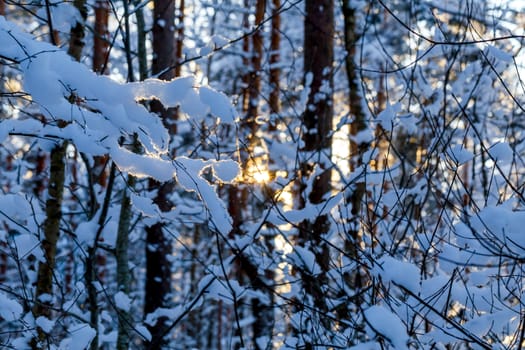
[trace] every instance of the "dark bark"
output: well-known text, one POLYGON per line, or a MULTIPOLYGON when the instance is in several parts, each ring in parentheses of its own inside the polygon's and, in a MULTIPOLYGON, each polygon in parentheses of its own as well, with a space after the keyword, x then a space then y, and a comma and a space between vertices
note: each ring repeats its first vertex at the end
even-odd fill
POLYGON ((109 50, 109 33, 108 29, 109 11, 109 0, 96 0, 95 7, 95 19, 94 34, 93 57, 93 71, 104 74, 108 72, 107 66, 109 50))
MULTIPOLYGON (((134 176, 128 175, 128 183, 122 197, 116 243, 117 280, 118 291, 128 295, 129 291, 131 275, 129 269, 128 249, 129 243, 129 233, 132 214, 131 200, 127 188, 133 189, 135 184, 134 176)), ((118 319, 119 321, 117 343, 117 350, 128 350, 130 339, 130 334, 132 330, 132 319, 129 311, 125 310, 118 310, 118 319)))
POLYGON ((175 58, 175 71, 174 73, 175 77, 181 76, 181 69, 182 67, 180 63, 182 61, 183 51, 184 29, 184 20, 185 14, 184 16, 185 6, 185 0, 179 0, 178 12, 177 21, 177 28, 175 58))
POLYGON ((152 50, 153 48, 152 74, 163 80, 171 80, 175 75, 175 61, 176 57, 175 52, 175 0, 155 0, 153 14, 154 21, 152 29, 153 37, 152 50))
MULTIPOLYGON (((358 167, 362 165, 362 156, 368 148, 368 144, 355 142, 355 137, 360 132, 366 129, 367 125, 362 105, 359 80, 357 68, 355 62, 356 45, 359 38, 356 32, 356 24, 355 11, 352 7, 349 0, 342 0, 342 6, 344 25, 344 33, 345 49, 347 52, 345 59, 345 65, 349 90, 349 108, 351 116, 353 120, 350 126, 350 170, 355 171, 358 167)), ((355 244, 358 240, 360 226, 359 222, 361 210, 362 201, 365 194, 365 185, 364 181, 356 181, 352 192, 347 200, 351 205, 351 218, 349 224, 348 233, 349 237, 346 241, 345 246, 346 251, 352 258, 356 258, 357 254, 357 249, 355 244)), ((353 284, 358 283, 354 280, 353 284)))
POLYGON ((82 19, 80 22, 76 22, 74 26, 70 32, 70 38, 68 50, 68 54, 73 57, 77 61, 81 60, 82 51, 85 44, 84 39, 85 35, 84 28, 84 22, 87 17, 87 9, 85 0, 74 0, 74 5, 80 13, 82 19))
MULTIPOLYGON (((145 302, 144 311, 145 315, 154 311, 158 308, 167 307, 169 303, 171 276, 171 265, 167 257, 172 253, 171 240, 165 234, 163 229, 164 223, 160 222, 146 228, 146 269, 145 302)), ((175 0, 154 0, 153 46, 152 74, 161 79, 168 80, 175 78, 176 49, 175 42, 175 0)), ((168 199, 174 188, 174 184, 172 181, 162 184, 150 181, 150 190, 157 191, 154 201, 159 207, 161 211, 166 212, 172 209, 173 203, 168 199)), ((158 319, 157 323, 149 328, 153 339, 145 346, 149 349, 158 349, 167 342, 163 338, 164 331, 168 326, 167 319, 162 317, 158 319)), ((172 135, 176 132, 175 121, 177 112, 173 109, 166 109, 157 101, 152 101, 151 110, 160 115, 172 135)))
MULTIPOLYGON (((323 158, 328 159, 331 153, 331 137, 333 113, 332 101, 332 92, 323 90, 323 86, 328 86, 330 91, 333 85, 332 76, 333 48, 334 21, 332 0, 306 0, 306 7, 304 49, 304 64, 305 74, 311 76, 310 92, 308 98, 308 105, 303 115, 303 136, 304 146, 302 151, 309 153, 316 152, 320 155, 314 159, 317 164, 307 160, 303 160, 301 166, 301 174, 304 180, 311 175, 314 165, 318 165, 323 171, 314 181, 312 191, 302 195, 307 197, 310 202, 316 204, 324 201, 331 188, 330 179, 331 173, 329 165, 318 161, 323 158)), ((327 216, 323 215, 301 224, 300 241, 303 244, 312 240, 316 243, 321 243, 320 236, 328 231, 327 216)), ((328 269, 326 256, 319 261, 323 269, 328 269)))
MULTIPOLYGON (((334 6, 332 0, 305 0, 304 37, 304 61, 305 85, 311 78, 307 107, 303 114, 303 127, 302 138, 304 143, 302 159, 300 166, 300 192, 302 201, 299 206, 304 207, 307 198, 309 202, 316 204, 324 202, 331 189, 331 175, 330 164, 326 164, 326 160, 331 158, 331 137, 333 113, 333 99, 332 95, 333 83, 332 77, 334 25, 334 6), (304 193, 306 180, 311 176, 315 166, 321 168, 321 173, 314 180, 311 193, 304 193), (311 158, 312 154, 317 155, 311 158)), ((326 273, 329 269, 329 263, 330 257, 328 247, 323 240, 323 235, 329 231, 329 222, 327 213, 311 219, 303 221, 299 228, 298 244, 311 250, 321 271, 315 275, 301 267, 298 268, 305 292, 312 298, 315 309, 320 311, 319 315, 323 328, 330 328, 328 318, 323 318, 322 313, 328 311, 326 300, 327 296, 323 287, 327 285, 327 278, 326 273)), ((306 349, 312 349, 314 345, 307 339, 314 336, 310 329, 306 329, 301 325, 293 332, 300 338, 308 334, 304 339, 304 345, 306 349)), ((299 306, 295 311, 311 313, 299 306)), ((315 319, 305 316, 310 322, 317 323, 315 319)))
MULTIPOLYGON (((280 81, 281 69, 277 65, 280 61, 280 47, 281 35, 280 33, 281 19, 279 11, 281 6, 281 0, 272 0, 272 10, 270 48, 270 56, 269 60, 270 66, 270 76, 269 80, 271 88, 269 99, 270 112, 276 115, 280 113, 281 108, 280 91, 280 81)), ((275 121, 269 125, 271 130, 275 130, 275 121)))
MULTIPOLYGON (((63 192, 65 177, 65 157, 66 143, 56 145, 52 150, 51 155, 50 176, 48 190, 48 197, 46 201, 46 219, 44 223, 42 246, 44 253, 45 261, 38 264, 37 282, 33 310, 33 314, 35 319, 41 316, 51 318, 51 303, 40 299, 45 295, 53 296, 53 278, 58 239, 60 230, 60 221, 62 217, 62 207, 63 192)), ((38 333, 38 337, 32 340, 32 349, 47 349, 46 335, 40 328, 37 328, 38 333)))

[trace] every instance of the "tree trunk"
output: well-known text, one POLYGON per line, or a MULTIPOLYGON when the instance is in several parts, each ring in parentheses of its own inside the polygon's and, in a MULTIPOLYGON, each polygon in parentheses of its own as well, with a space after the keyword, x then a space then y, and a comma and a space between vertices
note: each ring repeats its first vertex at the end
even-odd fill
MULTIPOLYGON (((127 296, 130 290, 130 277, 128 253, 130 223, 132 216, 131 200, 128 194, 128 188, 133 190, 135 183, 134 176, 128 175, 128 181, 122 197, 116 243, 117 280, 117 285, 118 291, 123 293, 127 296)), ((129 346, 130 336, 132 329, 132 318, 129 310, 118 309, 118 315, 119 325, 118 327, 117 350, 127 350, 129 346)))
MULTIPOLYGON (((146 49, 146 26, 145 22, 143 8, 141 7, 137 7, 135 13, 137 24, 137 46, 139 66, 139 73, 140 81, 145 80, 148 76, 147 50, 146 49)), ((139 5, 142 1, 136 0, 135 6, 139 5)))
MULTIPOLYGON (((53 295, 53 278, 57 248, 57 244, 60 231, 60 223, 62 216, 62 202, 64 189, 65 175, 65 155, 67 146, 67 142, 62 142, 54 147, 51 151, 50 158, 50 169, 48 191, 48 197, 46 201, 46 219, 44 223, 44 238, 42 241, 42 246, 46 260, 45 262, 40 262, 38 266, 36 291, 35 292, 35 303, 32 310, 35 319, 41 317, 51 318, 51 298, 48 297, 53 295)), ((83 47, 84 29, 83 23, 77 22, 71 30, 68 52, 75 60, 79 61, 81 57, 83 47)), ((31 344, 33 349, 43 349, 48 347, 45 343, 46 334, 37 326, 38 337, 32 339, 31 344)), ((74 4, 80 12, 83 20, 87 17, 87 10, 85 6, 85 0, 75 0, 74 4)), ((54 31, 50 24, 51 41, 56 45, 58 42, 54 35, 54 31)), ((49 16, 49 24, 52 23, 49 16)))
MULTIPOLYGON (((311 193, 303 193, 303 199, 307 196, 309 201, 314 204, 323 203, 325 195, 329 193, 331 189, 330 176, 331 178, 330 164, 325 164, 322 159, 329 159, 331 152, 331 137, 333 113, 332 100, 332 92, 321 89, 328 83, 331 91, 333 85, 332 76, 333 48, 334 21, 332 0, 306 0, 305 32, 304 45, 304 64, 305 74, 311 76, 310 92, 308 98, 308 104, 303 116, 304 129, 303 130, 304 152, 318 152, 316 164, 322 169, 322 173, 315 179, 311 193)), ((309 220, 301 226, 300 239, 301 243, 311 242, 320 243, 321 235, 328 231, 328 221, 326 215, 321 215, 313 220, 309 220)), ((301 166, 303 180, 310 176, 314 168, 314 164, 303 159, 301 166)), ((325 271, 327 268, 327 254, 318 255, 320 265, 325 271)))
MULTIPOLYGON (((344 24, 344 33, 345 49, 347 53, 345 60, 345 65, 349 90, 349 108, 350 114, 353 120, 350 126, 350 171, 353 172, 361 166, 363 162, 362 156, 368 149, 369 144, 362 142, 356 142, 356 138, 359 133, 367 129, 367 124, 362 105, 361 91, 355 61, 356 46, 359 38, 356 32, 356 25, 355 10, 351 5, 349 0, 342 0, 342 8, 344 24)), ((366 187, 364 177, 356 181, 356 182, 347 200, 351 207, 351 213, 348 231, 348 236, 345 242, 345 251, 351 259, 357 259, 357 247, 359 239, 361 211, 362 201, 365 194, 366 187)), ((350 286, 359 288, 360 283, 361 283, 357 272, 351 279, 350 286)))
POLYGON ((182 69, 181 63, 183 55, 184 26, 184 20, 185 0, 179 0, 178 12, 177 19, 177 30, 175 50, 175 77, 181 76, 181 67, 182 69))
POLYGON ((87 13, 86 0, 74 0, 73 4, 77 9, 80 13, 82 19, 80 22, 76 22, 75 26, 71 29, 70 34, 70 38, 68 50, 68 54, 73 57, 76 61, 80 61, 82 53, 83 47, 85 46, 84 39, 85 35, 84 30, 84 22, 87 17, 87 13))
POLYGON ((109 50, 109 33, 108 29, 109 11, 109 0, 96 0, 95 7, 95 21, 94 34, 93 57, 93 71, 102 74, 106 74, 108 71, 107 66, 109 50))
MULTIPOLYGON (((154 312, 157 309, 168 305, 169 301, 171 274, 171 265, 167 257, 172 253, 171 241, 163 232, 163 223, 159 221, 155 224, 146 228, 146 275, 144 315, 154 312)), ((152 73, 160 79, 169 80, 175 77, 176 50, 175 41, 175 0, 154 0, 153 46, 152 73)), ((150 190, 158 191, 154 200, 162 212, 166 212, 171 210, 174 204, 168 199, 174 188, 174 184, 172 181, 162 184, 150 181, 150 190)), ((152 101, 151 110, 161 116, 166 126, 172 135, 176 132, 176 111, 172 109, 166 109, 157 101, 152 101)), ((147 349, 157 349, 164 345, 163 333, 167 326, 167 318, 161 317, 154 326, 149 327, 153 339, 147 345, 147 349)))
MULTIPOLYGON (((316 204, 324 202, 331 189, 331 174, 329 160, 331 156, 331 135, 333 119, 332 94, 333 82, 332 77, 334 25, 334 6, 332 0, 305 0, 304 41, 304 61, 305 85, 311 80, 307 106, 303 116, 303 126, 302 137, 304 144, 300 170, 301 182, 300 186, 301 200, 300 207, 304 206, 307 200, 312 204, 316 204), (320 168, 320 174, 314 179, 311 193, 305 193, 307 180, 312 174, 316 165, 320 168), (310 159, 310 154, 317 154, 314 158, 310 159)), ((303 246, 311 250, 321 270, 319 274, 314 275, 302 268, 299 268, 305 292, 312 298, 315 309, 322 313, 328 310, 326 303, 327 296, 323 288, 327 283, 326 273, 329 269, 329 250, 322 237, 329 229, 329 221, 326 213, 301 223, 299 228, 298 245, 303 246)), ((305 334, 305 349, 312 349, 314 340, 310 329, 305 327, 309 323, 317 322, 306 315, 306 321, 295 330, 296 335, 305 334)), ((320 315, 323 327, 328 328, 328 320, 320 315)))
POLYGON ((175 75, 175 60, 176 56, 175 45, 175 28, 174 24, 175 20, 175 0, 155 0, 153 15, 154 21, 152 30, 153 34, 153 42, 152 47, 153 51, 152 70, 153 75, 162 80, 171 80, 175 75))
MULTIPOLYGON (((60 223, 62 216, 62 207, 63 192, 65 177, 65 152, 67 145, 66 143, 56 144, 51 153, 51 160, 48 191, 48 197, 46 201, 46 219, 44 223, 44 237, 42 241, 42 247, 44 252, 45 262, 40 262, 38 266, 37 282, 35 296, 35 302, 33 308, 33 315, 35 319, 42 316, 51 319, 51 301, 49 297, 53 295, 53 274, 55 266, 55 261, 60 228, 60 223)), ((47 349, 48 346, 45 344, 46 334, 38 327, 38 337, 32 339, 32 349, 47 349)))
MULTIPOLYGON (((93 247, 88 248, 88 255, 86 259, 86 281, 88 293, 90 316, 90 326, 97 330, 97 334, 91 343, 91 350, 98 350, 98 325, 99 319, 98 292, 94 283, 98 282, 103 285, 107 258, 105 252, 97 250, 99 235, 97 235, 93 247)), ((110 5, 108 0, 96 0, 95 5, 95 19, 94 32, 93 55, 93 63, 92 67, 93 71, 102 74, 108 74, 109 48, 109 35, 108 26, 110 5)), ((90 175, 90 185, 93 192, 94 190, 94 184, 98 183, 102 189, 106 189, 106 198, 111 195, 115 173, 114 165, 112 168, 108 184, 108 172, 107 165, 109 161, 109 156, 94 156, 94 165, 90 175)), ((107 199, 103 205, 102 212, 98 223, 101 231, 106 219, 107 207, 107 199)), ((99 204, 94 202, 97 200, 94 192, 92 198, 90 219, 94 216, 99 204)))
MULTIPOLYGON (((281 0, 272 0, 272 10, 270 48, 270 56, 269 60, 270 66, 270 76, 269 80, 271 89, 269 100, 270 111, 273 115, 273 119, 275 120, 280 112, 281 108, 280 91, 280 81, 281 69, 277 65, 280 61, 280 45, 281 37, 280 32, 281 20, 279 11, 281 6, 281 0)), ((275 122, 271 122, 270 127, 271 131, 275 131, 275 122)))

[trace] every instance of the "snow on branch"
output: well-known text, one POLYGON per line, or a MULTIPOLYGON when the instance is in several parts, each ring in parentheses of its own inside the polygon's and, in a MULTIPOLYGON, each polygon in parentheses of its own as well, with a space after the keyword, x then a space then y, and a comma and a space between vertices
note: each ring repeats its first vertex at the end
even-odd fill
POLYGON ((184 158, 174 162, 169 155, 170 135, 158 116, 149 112, 142 102, 156 98, 166 107, 177 107, 190 118, 200 120, 211 115, 217 118, 217 122, 236 123, 237 114, 226 96, 208 87, 197 86, 193 77, 185 77, 169 81, 150 79, 143 82, 122 84, 106 76, 100 76, 89 70, 84 64, 76 62, 64 51, 50 44, 39 41, 19 29, 13 24, 0 17, 0 57, 18 64, 23 80, 24 89, 30 96, 37 113, 42 115, 42 121, 31 119, 12 119, 0 124, 0 139, 4 140, 9 135, 28 135, 45 139, 70 139, 81 152, 91 155, 109 154, 121 170, 137 176, 150 177, 160 181, 168 181, 175 177, 178 170, 183 172, 178 175, 179 179, 194 178, 192 186, 190 181, 184 181, 186 189, 198 192, 214 216, 221 218, 214 221, 221 231, 228 230, 230 218, 212 186, 199 175, 204 167, 212 167, 217 179, 224 182, 230 182, 237 176, 238 166, 234 164, 210 161, 200 167, 179 166, 190 162, 184 158), (140 154, 132 153, 120 145, 121 136, 136 135, 144 151, 140 154))

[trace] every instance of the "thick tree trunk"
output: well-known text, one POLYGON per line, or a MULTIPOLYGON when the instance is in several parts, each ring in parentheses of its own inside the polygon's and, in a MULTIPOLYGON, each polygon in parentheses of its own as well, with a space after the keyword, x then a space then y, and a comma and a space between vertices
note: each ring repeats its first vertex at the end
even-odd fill
MULTIPOLYGON (((324 201, 331 188, 330 177, 331 177, 330 164, 325 164, 325 160, 330 158, 331 152, 331 137, 333 113, 332 100, 332 73, 334 25, 333 0, 306 0, 306 7, 304 49, 304 63, 305 75, 311 77, 310 92, 308 98, 308 105, 303 115, 304 128, 303 133, 304 146, 302 151, 309 153, 316 152, 315 164, 322 169, 322 173, 316 178, 311 192, 302 194, 304 199, 307 195, 309 201, 314 204, 320 203, 324 201), (325 86, 329 86, 329 91, 326 90, 325 86)), ((326 215, 322 215, 312 220, 308 221, 301 225, 300 236, 300 243, 312 242, 321 243, 320 236, 328 231, 328 221, 326 215)), ((303 181, 312 174, 314 164, 305 160, 301 163, 303 181)), ((328 263, 326 254, 319 251, 318 257, 321 268, 326 271, 328 263)))
POLYGON ((152 30, 153 34, 153 42, 152 46, 153 52, 152 69, 152 73, 160 79, 169 80, 175 76, 175 61, 176 57, 175 44, 175 0, 155 0, 153 15, 154 21, 152 30))
MULTIPOLYGON (((149 314, 162 307, 167 307, 169 301, 171 274, 171 265, 167 257, 172 253, 171 241, 163 232, 163 223, 159 221, 155 224, 146 228, 146 278, 144 314, 149 314)), ((153 46, 152 73, 160 79, 169 80, 175 77, 176 50, 175 41, 175 0, 154 0, 153 46)), ((172 209, 173 203, 168 199, 174 188, 174 183, 170 181, 163 184, 151 181, 149 190, 156 190, 157 194, 154 201, 162 211, 166 212, 172 209)), ((176 109, 166 109, 157 101, 152 101, 150 109, 162 117, 167 128, 173 135, 176 131, 176 109)), ((152 341, 147 345, 147 349, 159 349, 165 342, 163 336, 164 330, 168 327, 166 318, 161 317, 154 326, 149 329, 152 335, 152 341)))
MULTIPOLYGON (((332 94, 333 83, 332 76, 334 25, 334 6, 332 0, 305 0, 304 42, 304 68, 306 85, 311 79, 307 107, 303 115, 303 127, 302 136, 304 144, 302 159, 300 166, 301 176, 300 192, 303 202, 299 205, 304 206, 306 200, 314 204, 322 203, 331 189, 331 174, 329 160, 331 156, 331 135, 333 119, 332 94), (319 167, 320 173, 314 180, 311 192, 305 193, 307 179, 312 175, 315 166, 319 167), (309 159, 312 154, 316 155, 313 159, 309 159)), ((322 317, 322 313, 328 310, 326 303, 326 293, 323 287, 327 285, 326 273, 329 269, 329 250, 322 236, 329 231, 329 221, 326 213, 302 222, 299 228, 298 245, 303 246, 311 250, 320 268, 320 273, 314 275, 303 268, 299 268, 305 292, 312 298, 315 309, 320 311, 321 322, 325 329, 329 327, 327 319, 322 317)), ((305 341, 305 349, 313 349, 313 336, 310 329, 304 327, 311 323, 318 323, 307 316, 305 322, 295 330, 296 335, 303 334, 305 341)))

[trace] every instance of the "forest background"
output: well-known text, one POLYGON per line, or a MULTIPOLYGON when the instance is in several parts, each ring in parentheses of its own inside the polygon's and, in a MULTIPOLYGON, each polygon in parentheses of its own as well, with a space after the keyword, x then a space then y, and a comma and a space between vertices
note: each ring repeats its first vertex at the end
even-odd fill
POLYGON ((339 0, 72 0, 0 0, 0 285, 0 348, 16 349, 521 349, 525 344, 524 274, 525 244, 523 58, 525 19, 520 1, 339 0))

